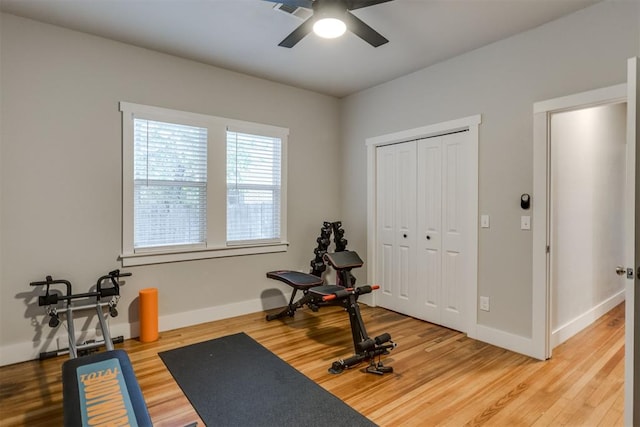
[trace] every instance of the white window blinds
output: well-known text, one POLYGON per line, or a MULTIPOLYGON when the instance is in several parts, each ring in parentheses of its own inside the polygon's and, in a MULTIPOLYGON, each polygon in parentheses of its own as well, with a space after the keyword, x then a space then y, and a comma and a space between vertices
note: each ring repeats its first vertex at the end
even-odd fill
POLYGON ((134 248, 143 248, 182 245, 197 245, 206 243, 207 147, 207 129, 203 128, 135 118, 134 123, 134 248))
POLYGON ((280 239, 281 193, 281 160, 282 142, 279 138, 227 131, 227 243, 254 241, 272 241, 280 239))

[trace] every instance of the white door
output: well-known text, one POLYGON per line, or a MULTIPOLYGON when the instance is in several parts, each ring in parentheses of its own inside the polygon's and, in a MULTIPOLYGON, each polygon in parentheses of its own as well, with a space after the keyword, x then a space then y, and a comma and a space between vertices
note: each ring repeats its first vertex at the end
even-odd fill
POLYGON ((415 279, 415 246, 416 236, 415 232, 416 210, 416 142, 405 143, 378 147, 377 152, 377 194, 378 242, 376 266, 376 275, 379 279, 381 288, 377 295, 380 305, 395 311, 415 315, 416 296, 414 287, 415 279))
POLYGON ((382 306, 424 320, 466 332, 464 310, 467 296, 464 291, 468 270, 465 247, 468 237, 465 233, 465 222, 468 215, 467 202, 468 171, 467 158, 469 132, 461 132, 377 148, 377 211, 378 225, 376 275, 382 288, 378 295, 378 303, 382 306))
POLYGON ((465 225, 467 213, 468 157, 468 131, 419 140, 417 157, 418 165, 417 205, 418 237, 417 290, 420 303, 416 317, 457 330, 465 331, 465 306, 466 296, 464 292, 468 264, 465 246, 467 240, 465 225))
POLYGON ((417 155, 418 163, 417 171, 419 184, 417 197, 418 219, 418 232, 417 277, 418 299, 422 307, 417 317, 437 324, 441 322, 441 306, 442 292, 441 288, 442 278, 442 246, 443 242, 442 229, 442 168, 443 150, 441 137, 432 137, 419 142, 417 155))
POLYGON ((627 101, 627 144, 628 148, 627 167, 628 175, 631 179, 627 183, 627 200, 625 224, 626 236, 636 236, 625 245, 625 257, 626 267, 631 269, 631 279, 626 281, 625 295, 626 301, 625 346, 625 426, 640 425, 640 351, 637 347, 640 343, 636 338, 636 331, 640 331, 640 316, 636 309, 640 304, 640 292, 635 292, 639 283, 640 263, 640 208, 639 181, 640 175, 635 172, 640 152, 636 149, 640 143, 640 131, 638 127, 640 112, 639 104, 640 84, 638 73, 638 58, 631 58, 628 62, 627 101))

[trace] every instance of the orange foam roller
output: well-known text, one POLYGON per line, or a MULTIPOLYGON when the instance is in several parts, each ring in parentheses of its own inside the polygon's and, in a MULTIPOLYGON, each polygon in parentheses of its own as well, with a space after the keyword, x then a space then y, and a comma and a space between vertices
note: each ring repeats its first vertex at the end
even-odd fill
POLYGON ((139 291, 139 303, 140 325, 140 342, 152 342, 157 340, 159 336, 158 329, 158 292, 157 288, 147 288, 139 291))

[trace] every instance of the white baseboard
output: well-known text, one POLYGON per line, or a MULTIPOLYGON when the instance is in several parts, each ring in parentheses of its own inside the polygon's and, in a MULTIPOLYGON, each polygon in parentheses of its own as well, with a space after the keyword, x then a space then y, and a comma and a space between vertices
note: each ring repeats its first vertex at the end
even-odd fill
MULTIPOLYGON (((261 298, 191 311, 172 314, 159 317, 158 328, 161 332, 232 317, 268 310, 282 306, 283 297, 288 301, 290 295, 280 294, 269 297, 261 298)), ((37 341, 28 341, 0 346, 0 366, 38 359, 41 352, 58 350, 58 337, 66 334, 66 329, 60 324, 57 334, 48 336, 44 339, 37 341)), ((127 339, 139 336, 139 322, 108 325, 112 337, 122 336, 127 339)), ((80 337, 80 333, 77 333, 76 337, 80 337)))
POLYGON ((552 349, 561 344, 578 333, 625 300, 625 291, 622 290, 609 298, 580 315, 553 331, 551 335, 551 347, 552 349))
MULTIPOLYGON (((218 306, 161 316, 159 320, 159 331, 165 331, 271 309, 282 306, 283 294, 272 297, 261 298, 218 306)), ((0 346, 0 366, 31 360, 38 359, 40 353, 57 349, 57 335, 37 342, 30 341, 0 346)), ((506 332, 482 325, 477 325, 475 339, 535 358, 532 339, 506 332)), ((574 335, 624 300, 624 291, 622 291, 552 333, 552 347, 574 335)), ((112 336, 122 336, 126 339, 139 336, 139 325, 137 321, 132 323, 115 324, 110 326, 112 336)), ((290 295, 283 295, 288 300, 290 295)))
POLYGON ((474 339, 500 347, 511 351, 536 358, 534 351, 532 338, 518 335, 499 330, 486 326, 477 324, 476 335, 474 339))
MULTIPOLYGON (((551 348, 553 348, 571 337, 589 325, 616 306, 625 300, 625 296, 624 289, 616 294, 551 333, 551 348)), ((525 337, 509 333, 489 327, 481 325, 477 325, 476 335, 472 338, 506 349, 541 360, 535 350, 532 338, 525 337)))

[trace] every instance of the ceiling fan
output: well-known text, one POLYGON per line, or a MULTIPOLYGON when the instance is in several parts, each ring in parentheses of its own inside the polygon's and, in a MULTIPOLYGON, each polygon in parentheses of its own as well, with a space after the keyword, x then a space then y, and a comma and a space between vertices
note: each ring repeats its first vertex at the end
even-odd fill
POLYGON ((287 7, 296 8, 300 7, 313 10, 313 14, 283 40, 278 45, 282 47, 291 48, 312 31, 324 38, 333 38, 342 35, 347 29, 374 47, 380 46, 388 42, 386 38, 355 16, 349 11, 388 2, 393 0, 265 0, 274 3, 280 3, 287 7), (323 36, 322 30, 326 31, 323 36))

